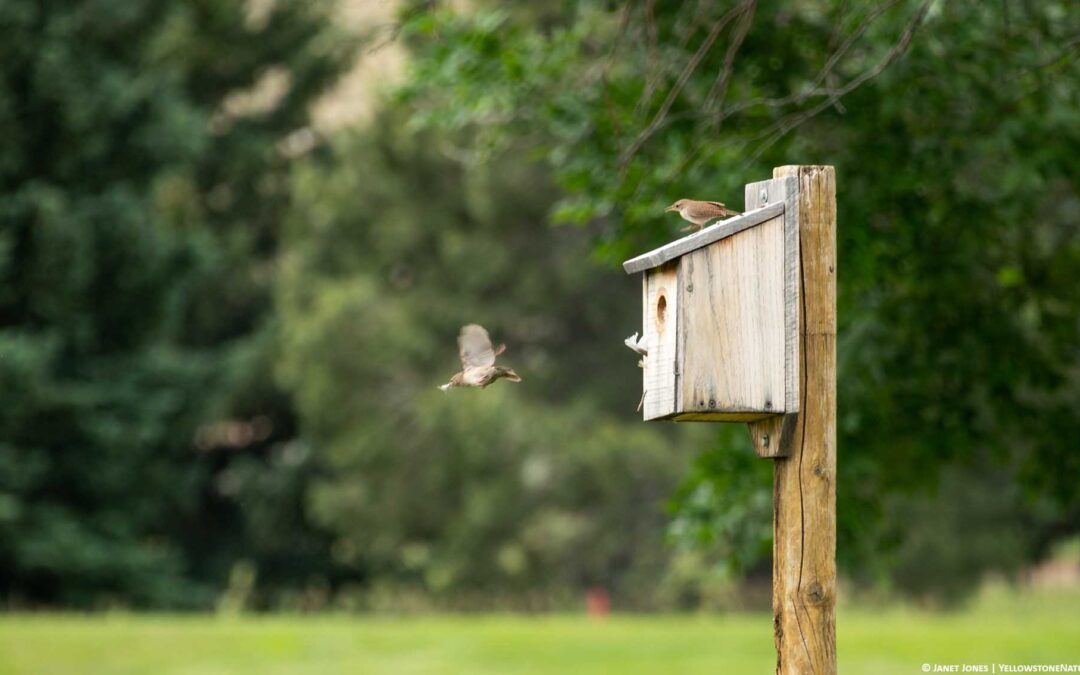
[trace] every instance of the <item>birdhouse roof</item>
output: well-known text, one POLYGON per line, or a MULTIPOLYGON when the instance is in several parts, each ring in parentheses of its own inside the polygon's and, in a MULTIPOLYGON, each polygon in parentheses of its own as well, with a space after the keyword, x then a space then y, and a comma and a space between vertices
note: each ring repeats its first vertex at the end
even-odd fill
POLYGON ((628 275, 652 269, 686 254, 731 236, 767 221, 784 213, 785 205, 781 200, 734 217, 724 220, 624 262, 623 267, 628 275))

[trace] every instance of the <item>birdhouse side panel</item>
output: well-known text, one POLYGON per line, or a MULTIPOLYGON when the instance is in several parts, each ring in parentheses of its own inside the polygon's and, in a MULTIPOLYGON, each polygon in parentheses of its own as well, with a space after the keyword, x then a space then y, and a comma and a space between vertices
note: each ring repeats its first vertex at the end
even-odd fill
POLYGON ((675 392, 678 378, 677 365, 677 341, 679 282, 678 264, 673 262, 646 272, 644 279, 643 327, 648 353, 645 359, 643 412, 645 421, 666 417, 676 412, 675 392))
POLYGON ((745 206, 746 210, 762 208, 769 204, 784 203, 784 267, 785 299, 786 401, 785 412, 791 413, 799 411, 799 399, 800 347, 799 342, 800 284, 799 183, 795 177, 789 176, 747 184, 745 188, 745 206))
MULTIPOLYGON (((678 405, 680 412, 730 416, 734 414, 746 419, 755 416, 783 412, 785 407, 784 218, 780 216, 681 257, 680 322, 678 405)), ((685 419, 703 419, 695 415, 688 415, 685 419)))

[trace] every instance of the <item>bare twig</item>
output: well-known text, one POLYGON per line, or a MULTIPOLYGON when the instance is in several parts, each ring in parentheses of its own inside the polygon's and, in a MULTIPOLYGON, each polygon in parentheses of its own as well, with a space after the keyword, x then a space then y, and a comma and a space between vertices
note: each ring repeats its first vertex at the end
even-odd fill
POLYGON ((721 31, 731 20, 745 9, 746 2, 732 9, 716 22, 680 75, 652 120, 620 158, 620 172, 624 174, 632 158, 660 127, 674 102, 691 76, 715 42, 721 31))
POLYGON ((645 82, 642 93, 635 107, 635 118, 640 116, 650 100, 661 75, 657 62, 658 31, 653 10, 656 0, 645 0, 643 11, 646 40, 646 63, 645 82))
POLYGON ((813 91, 818 89, 830 74, 835 66, 851 47, 866 31, 873 22, 888 10, 898 4, 902 0, 887 0, 868 14, 830 57, 816 78, 807 97, 813 91))
POLYGON ((772 107, 781 107, 794 103, 798 104, 810 98, 833 95, 836 90, 829 88, 821 88, 821 84, 831 75, 832 71, 840 60, 876 19, 889 9, 897 4, 902 0, 888 0, 867 15, 855 30, 850 34, 836 51, 830 56, 817 75, 812 85, 807 89, 781 98, 760 98, 746 101, 721 112, 717 115, 722 119, 733 115, 746 109, 762 105, 772 107))
MULTIPOLYGON (((647 43, 645 84, 634 111, 634 118, 639 119, 643 117, 663 74, 663 69, 659 67, 658 50, 658 33, 653 10, 656 0, 647 0, 644 10, 647 43)), ((675 53, 681 53, 694 32, 693 28, 698 24, 706 3, 702 0, 698 0, 695 6, 693 14, 688 22, 688 30, 679 31, 675 53)))
MULTIPOLYGON (((801 103, 811 98, 835 96, 840 89, 819 86, 832 74, 833 69, 868 28, 875 21, 887 10, 898 4, 902 0, 887 0, 864 17, 857 28, 829 58, 817 74, 811 87, 784 97, 751 99, 726 108, 722 107, 733 68, 736 52, 741 43, 739 39, 734 40, 728 51, 731 60, 725 59, 725 66, 714 88, 714 92, 721 89, 716 96, 716 102, 702 111, 688 111, 676 114, 669 114, 652 134, 678 121, 697 118, 708 115, 715 129, 726 119, 747 109, 759 106, 765 106, 778 108, 793 104, 801 103)), ((834 101, 829 105, 836 105, 838 101, 834 101)))
POLYGON ((933 0, 925 0, 904 31, 897 43, 878 64, 859 75, 840 88, 832 90, 826 100, 806 111, 786 116, 757 137, 769 136, 759 147, 744 161, 747 165, 751 164, 766 150, 791 131, 836 103, 839 99, 880 74, 902 56, 910 45, 916 31, 923 22, 933 0))
POLYGON ((753 0, 748 6, 736 27, 734 35, 725 54, 724 63, 717 80, 714 84, 706 100, 706 110, 722 107, 733 70, 736 55, 747 35, 755 14, 757 2, 753 0))
POLYGON ((608 77, 628 28, 633 2, 627 2, 622 8, 620 18, 618 32, 600 76, 601 87, 610 122, 615 133, 617 143, 621 143, 622 132, 608 86, 608 77))
POLYGON ((378 52, 397 41, 405 25, 401 22, 389 22, 391 23, 380 24, 372 27, 371 34, 373 36, 380 32, 386 31, 386 35, 365 50, 364 53, 370 55, 378 52))
POLYGON ((712 4, 711 0, 698 0, 695 4, 694 11, 687 25, 687 30, 681 31, 676 46, 676 52, 683 52, 690 39, 695 31, 696 26, 700 24, 705 14, 706 9, 711 8, 712 4))
POLYGON ((1056 55, 1045 61, 1039 64, 1022 69, 1007 78, 1007 81, 1012 81, 1042 70, 1055 66, 1065 60, 1071 55, 1076 54, 1080 45, 1080 34, 1077 34, 1065 42, 1062 48, 1056 55))
POLYGON ((618 53, 627 31, 634 2, 627 2, 620 11, 618 32, 610 51, 602 73, 602 79, 606 79, 607 75, 610 71, 618 53))
POLYGON ((840 36, 842 27, 843 17, 847 9, 848 0, 841 0, 841 1, 835 12, 835 17, 832 21, 834 27, 828 42, 828 46, 831 50, 835 46, 840 36))

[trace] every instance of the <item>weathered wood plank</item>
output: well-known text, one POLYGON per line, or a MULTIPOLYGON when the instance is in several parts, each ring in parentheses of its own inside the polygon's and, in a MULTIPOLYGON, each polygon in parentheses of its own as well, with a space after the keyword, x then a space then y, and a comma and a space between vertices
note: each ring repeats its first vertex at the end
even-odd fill
POLYGON ((799 398, 798 386, 799 378, 799 281, 798 182, 793 176, 748 184, 745 188, 745 203, 747 209, 760 209, 770 203, 780 202, 784 203, 784 338, 785 360, 785 397, 783 409, 788 412, 798 412, 799 398))
MULTIPOLYGON (((798 182, 794 177, 787 177, 752 183, 746 185, 744 197, 747 209, 758 209, 770 203, 783 202, 785 206, 784 213, 784 360, 785 380, 784 411, 791 413, 798 411, 798 344, 799 273, 798 244, 798 182)), ((756 455, 762 458, 774 458, 788 456, 790 452, 794 416, 786 415, 751 421, 748 425, 756 455)))
POLYGON ((800 324, 801 288, 799 187, 797 178, 788 176, 784 187, 785 215, 785 260, 784 264, 785 308, 785 337, 786 411, 791 412, 799 411, 800 395, 800 324))
POLYGON ((800 406, 792 438, 790 457, 774 460, 773 612, 777 662, 778 675, 805 674, 834 675, 836 671, 835 611, 836 591, 836 513, 835 508, 836 444, 836 320, 835 297, 836 267, 836 208, 834 168, 826 166, 787 166, 774 169, 774 177, 794 177, 798 180, 801 275, 800 328, 800 406))
POLYGON ((665 417, 676 411, 675 391, 678 377, 677 344, 677 325, 679 314, 679 283, 677 263, 673 262, 656 269, 651 270, 644 275, 643 329, 649 354, 645 357, 643 415, 646 421, 665 417))
POLYGON ((784 297, 783 257, 784 251, 783 214, 680 257, 679 380, 676 409, 684 413, 703 413, 725 411, 781 412, 785 403, 784 297))
POLYGON ((623 263, 623 267, 627 274, 633 274, 657 267, 690 252, 731 236, 767 221, 782 213, 785 205, 781 202, 770 204, 762 209, 755 210, 724 220, 672 242, 662 247, 636 257, 623 263))
POLYGON ((797 418, 797 412, 779 415, 770 415, 761 419, 749 421, 748 425, 755 452, 759 458, 768 459, 774 459, 790 456, 797 418))
POLYGON ((675 421, 682 422, 690 421, 709 422, 752 422, 756 420, 773 418, 779 416, 753 411, 723 411, 725 412, 684 413, 676 414, 668 418, 675 421))

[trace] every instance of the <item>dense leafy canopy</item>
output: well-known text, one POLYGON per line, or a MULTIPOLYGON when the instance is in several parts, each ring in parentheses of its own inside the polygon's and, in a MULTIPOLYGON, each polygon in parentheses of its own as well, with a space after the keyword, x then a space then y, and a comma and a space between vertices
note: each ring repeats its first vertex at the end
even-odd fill
MULTIPOLYGON (((406 23, 418 58, 404 96, 417 107, 416 124, 475 133, 477 162, 492 148, 522 146, 543 152, 564 192, 554 220, 594 223, 600 254, 613 261, 671 236, 661 208, 681 195, 737 201, 743 183, 767 177, 780 164, 834 164, 839 175, 840 343, 840 554, 850 574, 916 579, 927 555, 887 535, 904 530, 912 501, 961 504, 955 482, 937 484, 943 468, 957 465, 965 489, 1010 503, 1006 520, 980 519, 969 502, 957 519, 923 518, 922 528, 953 528, 939 540, 1022 521, 1020 541, 968 548, 958 567, 1014 569, 1018 548, 1023 560, 1043 554, 1051 541, 1080 524, 1077 492, 1080 391, 1080 297, 1073 282, 1080 265, 1080 176, 1075 158, 1080 142, 1080 60, 1075 59, 1080 10, 1074 3, 841 2, 611 3, 581 1, 541 10, 490 3, 478 12, 416 12, 406 23), (1002 483, 1024 487, 997 492, 1002 483)), ((714 526, 684 528, 712 541, 748 502, 723 498, 724 488, 744 483, 719 462, 705 456, 698 488, 684 505, 680 521, 714 526)), ((979 574, 941 575, 942 584, 971 586, 979 574)))

